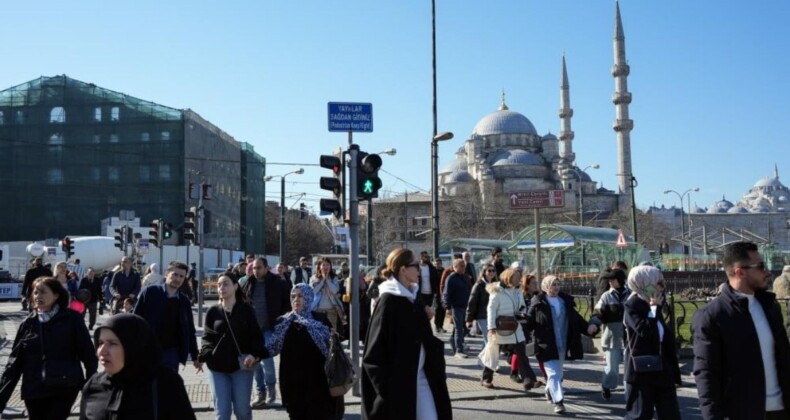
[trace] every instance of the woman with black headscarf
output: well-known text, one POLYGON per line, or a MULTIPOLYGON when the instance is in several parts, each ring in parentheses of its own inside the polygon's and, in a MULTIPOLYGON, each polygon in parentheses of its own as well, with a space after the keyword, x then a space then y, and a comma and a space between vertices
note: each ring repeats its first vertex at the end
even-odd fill
POLYGON ((329 386, 324 367, 329 354, 331 334, 329 321, 323 313, 311 312, 310 308, 315 298, 313 289, 308 284, 300 283, 294 286, 290 294, 292 311, 278 318, 272 339, 265 343, 271 358, 280 353, 280 387, 283 403, 291 419, 302 419, 309 420, 342 418, 344 408, 343 397, 331 397, 329 390, 329 386))
POLYGON ((93 375, 83 387, 80 409, 80 418, 85 420, 100 419, 179 419, 196 419, 182 379, 178 374, 164 367, 163 362, 163 355, 157 339, 144 319, 134 314, 118 314, 111 318, 94 332, 96 351, 104 371, 93 375))

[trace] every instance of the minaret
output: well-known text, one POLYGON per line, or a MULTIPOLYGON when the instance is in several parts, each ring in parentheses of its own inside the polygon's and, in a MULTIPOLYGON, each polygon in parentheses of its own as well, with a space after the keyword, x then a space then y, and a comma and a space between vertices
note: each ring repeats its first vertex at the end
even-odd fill
POLYGON ((630 197, 632 173, 632 165, 630 141, 630 133, 633 127, 633 122, 629 117, 628 107, 632 98, 627 86, 627 77, 630 72, 630 68, 626 61, 625 46, 625 40, 618 0, 616 0, 614 39, 614 64, 612 68, 612 74, 615 80, 615 91, 612 98, 616 108, 616 119, 613 124, 613 129, 617 134, 618 156, 618 176, 619 192, 630 197))
POLYGON ((571 128, 571 119, 573 115, 573 110, 570 106, 570 102, 569 85, 564 51, 563 50, 562 61, 562 73, 560 103, 559 116, 561 120, 561 127, 559 135, 559 139, 562 143, 562 149, 560 154, 562 161, 570 164, 575 161, 575 156, 572 147, 572 141, 574 138, 574 133, 571 128))

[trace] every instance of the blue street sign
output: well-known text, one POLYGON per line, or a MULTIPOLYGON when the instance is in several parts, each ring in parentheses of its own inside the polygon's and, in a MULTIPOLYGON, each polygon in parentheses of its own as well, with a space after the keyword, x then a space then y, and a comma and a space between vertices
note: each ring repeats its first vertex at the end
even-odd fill
POLYGON ((350 103, 328 102, 328 131, 333 132, 373 132, 372 103, 350 103))

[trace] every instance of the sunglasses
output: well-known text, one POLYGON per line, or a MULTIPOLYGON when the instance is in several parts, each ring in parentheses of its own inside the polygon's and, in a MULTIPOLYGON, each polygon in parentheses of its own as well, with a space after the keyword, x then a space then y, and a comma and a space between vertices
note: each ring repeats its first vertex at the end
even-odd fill
POLYGON ((747 265, 741 265, 740 268, 745 269, 751 269, 755 268, 762 271, 766 270, 766 266, 765 262, 758 262, 760 263, 756 263, 747 265))
POLYGON ((494 269, 487 269, 486 272, 489 273, 496 273, 496 270, 494 269))
POLYGON ((418 263, 410 263, 412 264, 407 264, 406 267, 420 268, 420 264, 418 263))

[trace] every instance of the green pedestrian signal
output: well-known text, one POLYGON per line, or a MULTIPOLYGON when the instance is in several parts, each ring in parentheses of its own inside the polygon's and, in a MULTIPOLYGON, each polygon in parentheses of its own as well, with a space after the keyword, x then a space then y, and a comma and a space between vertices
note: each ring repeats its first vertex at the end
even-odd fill
POLYGON ((378 197, 378 191, 382 185, 381 180, 378 175, 378 171, 382 165, 382 161, 379 155, 375 154, 368 154, 361 151, 357 153, 357 185, 358 195, 360 200, 367 200, 378 197))

